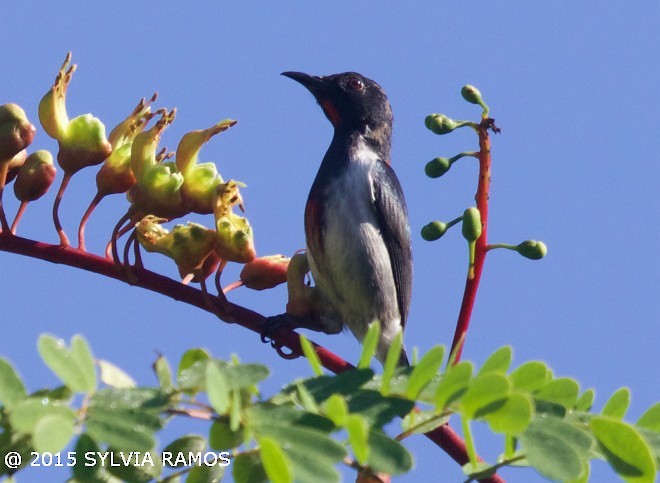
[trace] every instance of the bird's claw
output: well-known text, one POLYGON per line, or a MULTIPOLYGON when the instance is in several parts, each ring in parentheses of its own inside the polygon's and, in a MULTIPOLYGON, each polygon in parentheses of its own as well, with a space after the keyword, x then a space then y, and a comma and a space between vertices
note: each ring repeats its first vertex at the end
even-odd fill
POLYGON ((290 325, 289 320, 289 315, 285 313, 274 316, 267 317, 264 322, 262 326, 261 335, 261 341, 264 343, 269 343, 273 344, 274 342, 272 335, 276 332, 281 328, 290 325))
POLYGON ((283 327, 292 326, 290 314, 285 313, 278 315, 269 317, 264 321, 261 333, 261 341, 264 343, 269 343, 275 349, 279 356, 285 359, 294 359, 300 356, 291 350, 287 351, 284 350, 284 345, 273 339, 272 335, 283 327))

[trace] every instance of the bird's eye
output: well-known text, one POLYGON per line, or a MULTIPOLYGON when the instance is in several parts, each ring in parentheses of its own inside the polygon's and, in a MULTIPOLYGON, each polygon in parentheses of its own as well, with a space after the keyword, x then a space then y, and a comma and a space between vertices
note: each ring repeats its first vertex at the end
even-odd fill
POLYGON ((364 88, 364 84, 363 83, 359 78, 355 77, 350 77, 347 82, 347 84, 352 90, 359 91, 363 89, 364 88))

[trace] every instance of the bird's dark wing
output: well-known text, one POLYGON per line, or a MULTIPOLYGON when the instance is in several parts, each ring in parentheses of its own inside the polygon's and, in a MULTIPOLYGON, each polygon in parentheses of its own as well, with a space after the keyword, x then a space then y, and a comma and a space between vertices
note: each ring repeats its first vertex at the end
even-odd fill
POLYGON ((400 184, 392 168, 384 162, 380 161, 375 166, 373 172, 373 182, 374 204, 382 235, 388 251, 393 272, 397 295, 397 300, 401 317, 401 324, 405 328, 412 292, 412 254, 410 236, 410 229, 405 201, 400 184))

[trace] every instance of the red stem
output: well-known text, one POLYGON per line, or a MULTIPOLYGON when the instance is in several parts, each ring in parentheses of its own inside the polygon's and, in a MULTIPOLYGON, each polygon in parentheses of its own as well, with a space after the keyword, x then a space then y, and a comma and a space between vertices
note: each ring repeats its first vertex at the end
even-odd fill
POLYGON ((85 251, 85 239, 84 234, 86 225, 88 220, 92 213, 103 198, 105 196, 98 192, 97 192, 87 209, 82 218, 79 226, 78 233, 78 248, 85 251))
POLYGON ((10 228, 6 217, 2 201, 9 165, 8 161, 6 162, 0 163, 0 224, 2 232, 9 232, 10 228))
POLYGON ((30 202, 26 200, 22 200, 20 204, 19 208, 10 229, 11 233, 14 234, 16 233, 17 227, 29 203, 30 202))
MULTIPOLYGON (((70 246, 53 245, 0 232, 0 250, 31 257, 54 263, 67 265, 135 285, 189 304, 212 313, 227 323, 235 323, 260 334, 265 320, 264 316, 247 308, 216 298, 206 298, 201 290, 137 266, 132 266, 130 273, 131 280, 122 266, 117 266, 114 261, 70 246), (215 303, 211 308, 208 304, 209 299, 215 303)), ((463 440, 446 424, 426 433, 427 437, 442 449, 453 459, 463 466, 469 460, 463 440)), ((335 373, 340 373, 354 368, 354 366, 318 344, 313 345, 324 367, 335 373)), ((299 335, 292 330, 282 329, 272 334, 272 339, 278 344, 289 349, 295 356, 303 356, 299 335)), ((502 479, 496 475, 482 481, 489 483, 504 483, 502 479)))
POLYGON ((62 247, 68 247, 70 244, 69 240, 61 225, 59 218, 59 207, 64 193, 66 189, 71 178, 71 174, 65 174, 63 178, 59 189, 54 202, 52 215, 55 227, 60 239, 60 243, 62 247))
POLYGON ((488 206, 491 176, 491 156, 490 141, 488 130, 494 127, 492 119, 486 118, 478 125, 479 147, 479 180, 475 198, 482 222, 482 233, 475 243, 475 256, 472 276, 468 275, 452 344, 451 351, 455 358, 453 363, 458 363, 460 359, 475 302, 487 251, 488 206))

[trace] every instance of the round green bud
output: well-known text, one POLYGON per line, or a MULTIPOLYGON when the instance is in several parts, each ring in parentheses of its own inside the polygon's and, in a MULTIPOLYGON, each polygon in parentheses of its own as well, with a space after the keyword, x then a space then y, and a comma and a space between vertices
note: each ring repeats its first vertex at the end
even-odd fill
POLYGON ((474 104, 482 105, 483 102, 480 91, 472 85, 465 85, 461 90, 461 94, 464 99, 468 102, 474 104))
POLYGON ((464 211, 462 222, 462 234, 467 241, 472 242, 476 240, 481 236, 482 230, 481 216, 479 210, 475 207, 470 207, 464 211))
POLYGON ((426 129, 431 129, 431 123, 436 116, 438 116, 438 114, 430 114, 425 117, 425 121, 424 121, 426 129))
POLYGON ((516 251, 521 255, 529 259, 538 260, 544 258, 547 253, 547 246, 541 241, 531 240, 527 240, 516 246, 516 251))
POLYGON ((437 157, 432 160, 426 164, 425 169, 425 173, 428 177, 433 178, 437 178, 443 175, 450 169, 451 165, 450 160, 444 157, 437 157))
POLYGON ((425 122, 426 127, 434 133, 440 135, 446 134, 453 131, 458 126, 456 122, 450 118, 444 115, 440 114, 433 114, 426 117, 425 122))
POLYGON ((438 239, 443 236, 446 232, 448 228, 447 224, 443 222, 439 221, 434 221, 424 226, 421 230, 421 235, 424 240, 429 241, 433 241, 438 239))

